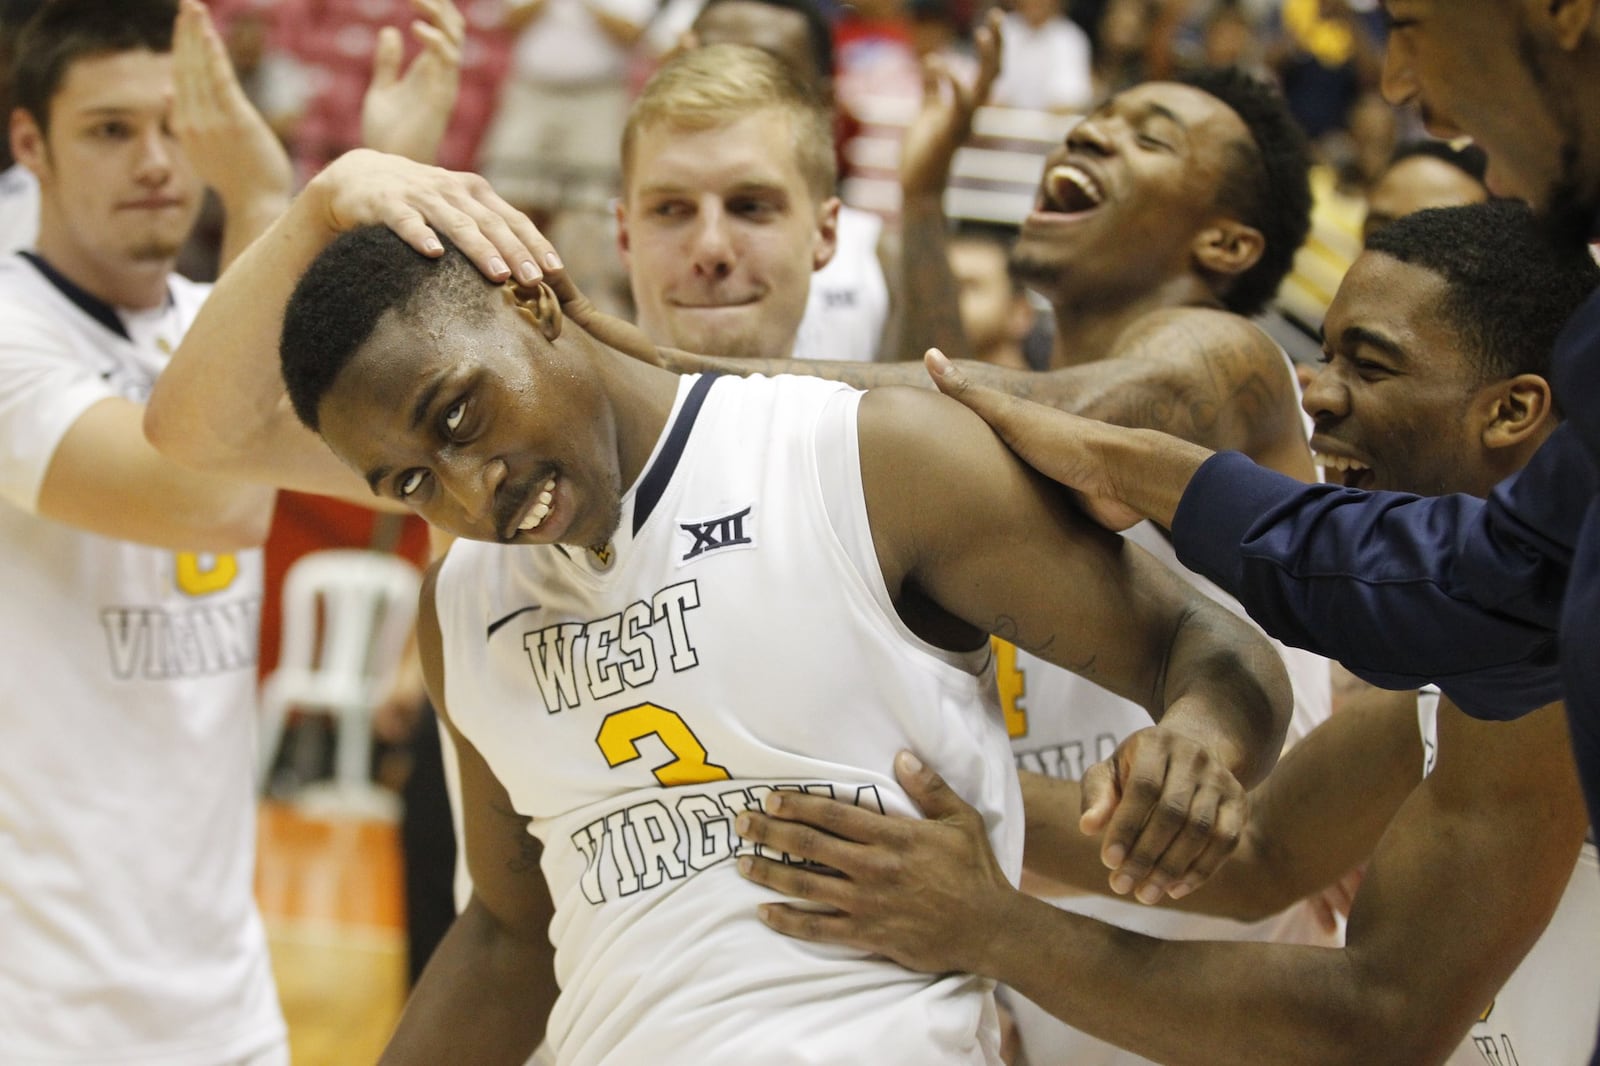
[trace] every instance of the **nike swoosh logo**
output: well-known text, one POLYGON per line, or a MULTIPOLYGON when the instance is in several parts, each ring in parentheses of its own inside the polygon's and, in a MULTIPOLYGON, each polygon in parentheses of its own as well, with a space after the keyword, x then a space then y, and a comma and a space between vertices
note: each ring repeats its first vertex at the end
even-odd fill
POLYGON ((520 608, 491 623, 487 628, 486 639, 492 638, 496 631, 520 615, 528 612, 542 609, 542 605, 534 604, 520 608))

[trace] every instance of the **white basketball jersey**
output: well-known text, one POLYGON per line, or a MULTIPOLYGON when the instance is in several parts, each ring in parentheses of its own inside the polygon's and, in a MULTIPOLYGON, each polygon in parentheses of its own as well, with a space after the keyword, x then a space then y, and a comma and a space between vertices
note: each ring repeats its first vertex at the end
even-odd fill
POLYGON ((983 813, 1000 863, 1014 879, 1020 867, 1020 801, 985 649, 963 655, 940 651, 912 636, 895 613, 877 564, 861 488, 856 422, 860 394, 837 384, 791 377, 734 379, 684 378, 669 423, 641 476, 623 497, 622 519, 606 562, 584 549, 456 543, 439 571, 437 602, 445 649, 445 702, 455 723, 483 754, 544 847, 543 866, 557 908, 551 931, 562 994, 550 1018, 549 1038, 558 1063, 687 1066, 736 1061, 773 1066, 851 1062, 915 1065, 998 1062, 991 985, 977 977, 920 975, 860 952, 790 940, 762 926, 755 908, 779 897, 742 879, 730 859, 747 851, 732 831, 732 819, 774 789, 808 790, 905 816, 914 810, 891 776, 896 751, 913 749, 983 813))
POLYGON ((88 407, 111 395, 142 401, 206 292, 174 276, 166 306, 146 313, 120 313, 78 291, 50 282, 39 267, 15 255, 0 264, 0 628, 0 732, 6 751, 0 767, 0 1063, 210 1065, 241 1060, 284 1039, 262 927, 254 906, 254 690, 262 577, 259 551, 222 555, 168 551, 103 537, 38 517, 38 488, 61 438, 88 407))
MULTIPOLYGON (((1582 846, 1566 889, 1547 927, 1472 1027, 1462 1045, 1447 1059, 1447 1066, 1582 1066, 1590 1060, 1600 1013, 1600 899, 1600 865, 1592 833, 1582 846)), ((1424 752, 1423 776, 1432 772, 1437 758, 1439 690, 1431 686, 1418 692, 1418 715, 1424 752)))
POLYGON ((889 310, 889 288, 876 250, 884 223, 877 214, 843 205, 839 212, 835 254, 828 264, 812 275, 806 310, 797 331, 794 358, 872 362, 877 356, 889 310))
MULTIPOLYGON (((1018 768, 1059 778, 1078 779, 1089 766, 1108 757, 1125 737, 1152 724, 1147 711, 1068 671, 997 641, 997 679, 1018 768)), ((1246 923, 1097 896, 1080 895, 1050 900, 1061 908, 1164 939, 1269 941, 1329 945, 1338 941, 1322 932, 1303 903, 1259 923, 1246 923)), ((1072 1028, 1008 988, 1002 994, 1016 1021, 1029 1066, 1132 1066, 1150 1061, 1072 1028)), ((1272 641, 1283 659, 1293 687, 1294 707, 1286 741, 1286 749, 1327 718, 1332 707, 1328 660, 1272 641)), ((1170 544, 1157 528, 1146 522, 1128 531, 1127 536, 1213 599, 1244 618, 1243 606, 1210 582, 1180 565, 1170 544)))

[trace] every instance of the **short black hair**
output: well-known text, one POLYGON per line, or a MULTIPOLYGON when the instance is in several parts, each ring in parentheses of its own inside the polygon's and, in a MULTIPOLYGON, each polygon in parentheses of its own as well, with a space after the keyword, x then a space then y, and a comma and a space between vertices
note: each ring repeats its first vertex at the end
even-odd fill
MULTIPOLYGON (((824 79, 832 79, 835 74, 832 25, 819 6, 811 0, 742 0, 742 2, 756 3, 799 14, 805 21, 813 61, 819 76, 824 79)), ((700 10, 705 9, 730 0, 708 0, 700 10)))
MULTIPOLYGON (((22 27, 28 22, 42 5, 43 0, 0 0, 0 115, 9 117, 13 107, 13 73, 17 39, 22 27)), ((10 167, 14 161, 10 149, 9 137, 0 137, 0 168, 10 167)))
POLYGON ((1231 281, 1220 295, 1225 307, 1244 316, 1259 313, 1277 292, 1310 228, 1312 197, 1309 180, 1311 157, 1307 140, 1277 89, 1237 68, 1209 68, 1188 72, 1175 80, 1219 99, 1239 116, 1251 134, 1251 144, 1236 146, 1236 158, 1219 191, 1219 204, 1244 223, 1262 232, 1265 248, 1258 262, 1231 281))
POLYGON ((489 293, 495 286, 442 234, 445 253, 436 260, 421 255, 384 226, 363 226, 343 234, 322 251, 298 281, 285 310, 279 349, 282 377, 298 419, 315 432, 319 427, 318 406, 358 349, 369 339, 382 318, 391 311, 420 324, 451 316, 470 324, 484 321, 490 313, 489 293))
POLYGON ((1488 163, 1488 157, 1482 148, 1470 143, 1458 148, 1446 141, 1425 139, 1408 142, 1398 147, 1385 170, 1391 170, 1405 160, 1416 157, 1426 157, 1436 159, 1456 168, 1485 188, 1488 163))
POLYGON ((1600 283, 1600 270, 1584 247, 1562 247, 1550 241, 1531 210, 1519 201, 1493 200, 1479 204, 1423 210, 1398 219, 1373 234, 1365 250, 1424 268, 1444 279, 1449 292, 1442 312, 1460 333, 1469 350, 1464 353, 1477 369, 1482 382, 1506 379, 1525 372, 1549 377, 1550 356, 1564 324, 1600 283))
POLYGON ((13 105, 29 113, 42 132, 48 130, 49 106, 72 64, 82 59, 130 51, 171 52, 177 0, 49 0, 23 26, 17 38, 12 83, 13 105))

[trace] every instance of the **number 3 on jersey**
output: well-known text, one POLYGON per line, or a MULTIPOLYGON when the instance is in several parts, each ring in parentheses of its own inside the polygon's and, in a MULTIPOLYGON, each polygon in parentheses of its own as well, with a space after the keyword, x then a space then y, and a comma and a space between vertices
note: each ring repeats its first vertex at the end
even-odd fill
POLYGON ((675 758, 653 769, 654 775, 661 785, 668 787, 731 779, 731 774, 723 767, 709 762, 706 750, 690 728, 677 713, 649 702, 608 714, 602 723, 596 742, 610 766, 614 768, 641 757, 636 743, 653 734, 675 758))

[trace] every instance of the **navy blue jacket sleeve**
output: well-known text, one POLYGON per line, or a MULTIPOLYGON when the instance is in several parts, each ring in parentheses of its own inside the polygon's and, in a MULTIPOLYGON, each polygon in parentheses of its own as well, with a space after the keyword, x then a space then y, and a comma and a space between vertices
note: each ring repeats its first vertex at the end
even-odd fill
POLYGON ((1339 660, 1359 675, 1386 688, 1409 688, 1434 681, 1464 709, 1480 717, 1511 717, 1560 698, 1555 630, 1585 508, 1600 486, 1594 465, 1567 427, 1559 428, 1520 474, 1499 486, 1488 501, 1464 495, 1422 499, 1408 494, 1359 492, 1329 485, 1305 485, 1230 453, 1215 455, 1195 474, 1174 517, 1174 543, 1183 562, 1234 594, 1261 625, 1279 639, 1339 660))

